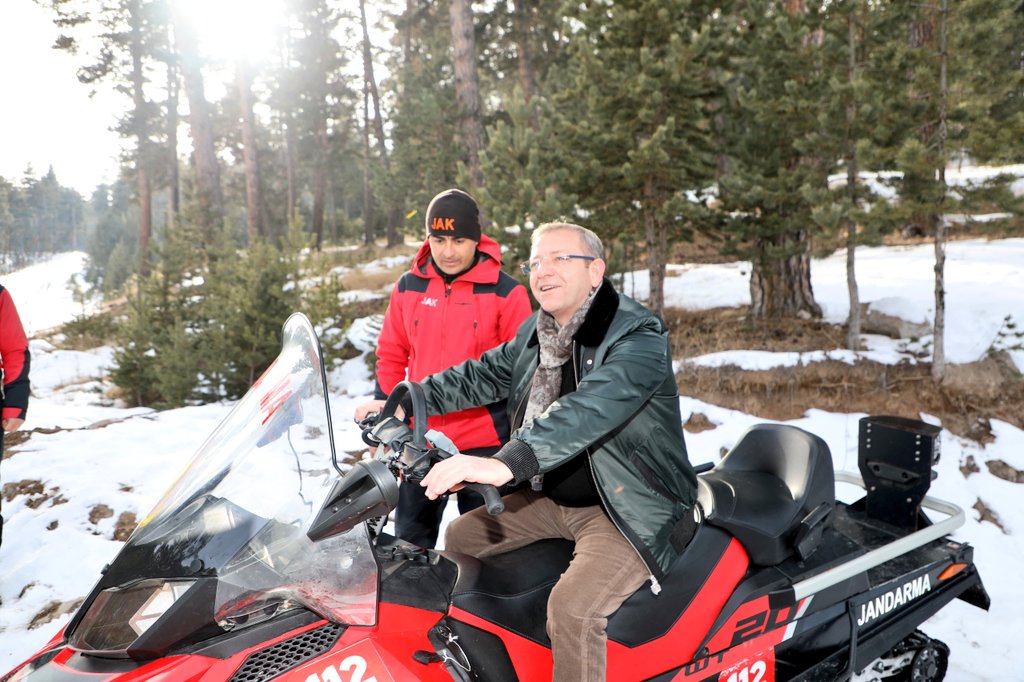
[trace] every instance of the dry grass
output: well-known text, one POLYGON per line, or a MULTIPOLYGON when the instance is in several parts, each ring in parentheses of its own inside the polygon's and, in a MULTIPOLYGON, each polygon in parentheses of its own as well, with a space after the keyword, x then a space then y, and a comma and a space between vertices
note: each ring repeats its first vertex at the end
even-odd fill
MULTIPOLYGON (((714 368, 685 366, 676 376, 682 393, 704 401, 773 420, 787 420, 800 417, 810 408, 836 412, 858 412, 918 418, 922 412, 938 416, 950 432, 983 442, 991 439, 990 420, 996 417, 1024 429, 1024 383, 1011 367, 992 359, 959 374, 951 365, 950 374, 958 374, 957 380, 937 385, 932 380, 930 363, 887 365, 864 361, 851 365, 835 361, 749 372, 733 366, 714 368)), ((674 357, 685 358, 724 350, 807 351, 842 348, 846 328, 817 321, 768 322, 755 326, 747 322, 743 309, 718 309, 704 312, 668 310, 665 317, 672 331, 674 357)))
POLYGON ((347 273, 340 278, 346 290, 367 290, 374 291, 384 289, 389 290, 398 278, 410 267, 406 264, 397 267, 369 272, 357 270, 347 273))

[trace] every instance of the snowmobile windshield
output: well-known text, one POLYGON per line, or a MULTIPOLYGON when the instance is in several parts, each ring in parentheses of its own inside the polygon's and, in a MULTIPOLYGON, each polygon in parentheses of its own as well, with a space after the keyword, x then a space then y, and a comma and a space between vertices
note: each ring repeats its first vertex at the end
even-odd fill
POLYGON ((208 439, 151 512, 141 523, 104 575, 71 638, 72 647, 109 655, 125 655, 137 650, 158 653, 187 630, 192 641, 267 620, 284 610, 305 608, 338 623, 369 626, 376 622, 377 568, 364 523, 346 533, 314 543, 305 534, 337 475, 320 344, 307 318, 297 313, 284 324, 282 352, 208 439), (158 637, 162 620, 178 634, 158 637), (185 628, 182 619, 196 621, 185 628))

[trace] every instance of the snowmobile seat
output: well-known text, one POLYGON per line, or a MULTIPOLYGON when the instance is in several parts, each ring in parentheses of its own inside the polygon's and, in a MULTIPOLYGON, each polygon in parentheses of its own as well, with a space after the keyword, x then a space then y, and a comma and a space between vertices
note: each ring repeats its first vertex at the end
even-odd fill
POLYGON ((550 646, 546 632, 547 600, 551 590, 569 564, 573 556, 574 542, 562 539, 545 539, 509 552, 482 559, 452 552, 442 552, 458 566, 458 576, 452 594, 452 605, 498 624, 528 639, 550 646))
MULTIPOLYGON (((663 636, 674 628, 678 629, 677 644, 691 644, 694 650, 718 613, 707 601, 727 597, 745 573, 747 563, 741 550, 733 545, 731 536, 722 530, 701 525, 684 552, 678 557, 662 580, 660 593, 654 596, 647 582, 608 619, 608 639, 626 647, 636 647, 663 636), (685 628, 680 621, 688 611, 685 628), (715 589, 705 590, 713 582, 715 589)), ((452 593, 452 605, 545 646, 551 646, 546 631, 547 603, 550 592, 572 559, 574 545, 570 540, 546 539, 500 555, 479 559, 452 552, 442 553, 458 566, 458 577, 452 593)))
POLYGON ((698 501, 702 508, 707 523, 729 531, 743 544, 753 564, 764 566, 775 565, 793 555, 805 560, 816 549, 835 507, 835 481, 830 449, 820 437, 793 426, 777 424, 759 424, 748 429, 734 446, 712 470, 699 477, 698 501))

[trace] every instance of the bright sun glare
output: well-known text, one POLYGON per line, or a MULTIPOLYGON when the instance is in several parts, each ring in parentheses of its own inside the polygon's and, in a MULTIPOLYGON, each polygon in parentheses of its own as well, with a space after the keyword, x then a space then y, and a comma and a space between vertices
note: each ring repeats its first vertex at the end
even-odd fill
POLYGON ((252 61, 260 61, 268 58, 276 48, 275 33, 285 20, 283 0, 175 0, 197 28, 202 51, 209 57, 216 59, 233 60, 244 57, 252 61))

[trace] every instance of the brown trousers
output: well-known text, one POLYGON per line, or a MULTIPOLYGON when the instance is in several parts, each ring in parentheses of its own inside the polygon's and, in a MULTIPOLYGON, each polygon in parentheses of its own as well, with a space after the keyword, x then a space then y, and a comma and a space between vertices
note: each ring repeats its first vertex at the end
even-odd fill
POLYGON ((489 515, 484 508, 475 509, 452 522, 445 533, 445 548, 481 558, 513 550, 540 539, 561 538, 575 541, 574 558, 551 592, 547 608, 547 631, 552 643, 554 668, 552 682, 605 682, 607 618, 649 579, 649 573, 638 555, 599 506, 583 507, 567 507, 559 505, 542 494, 529 490, 521 490, 504 497, 505 511, 496 516, 489 515))

